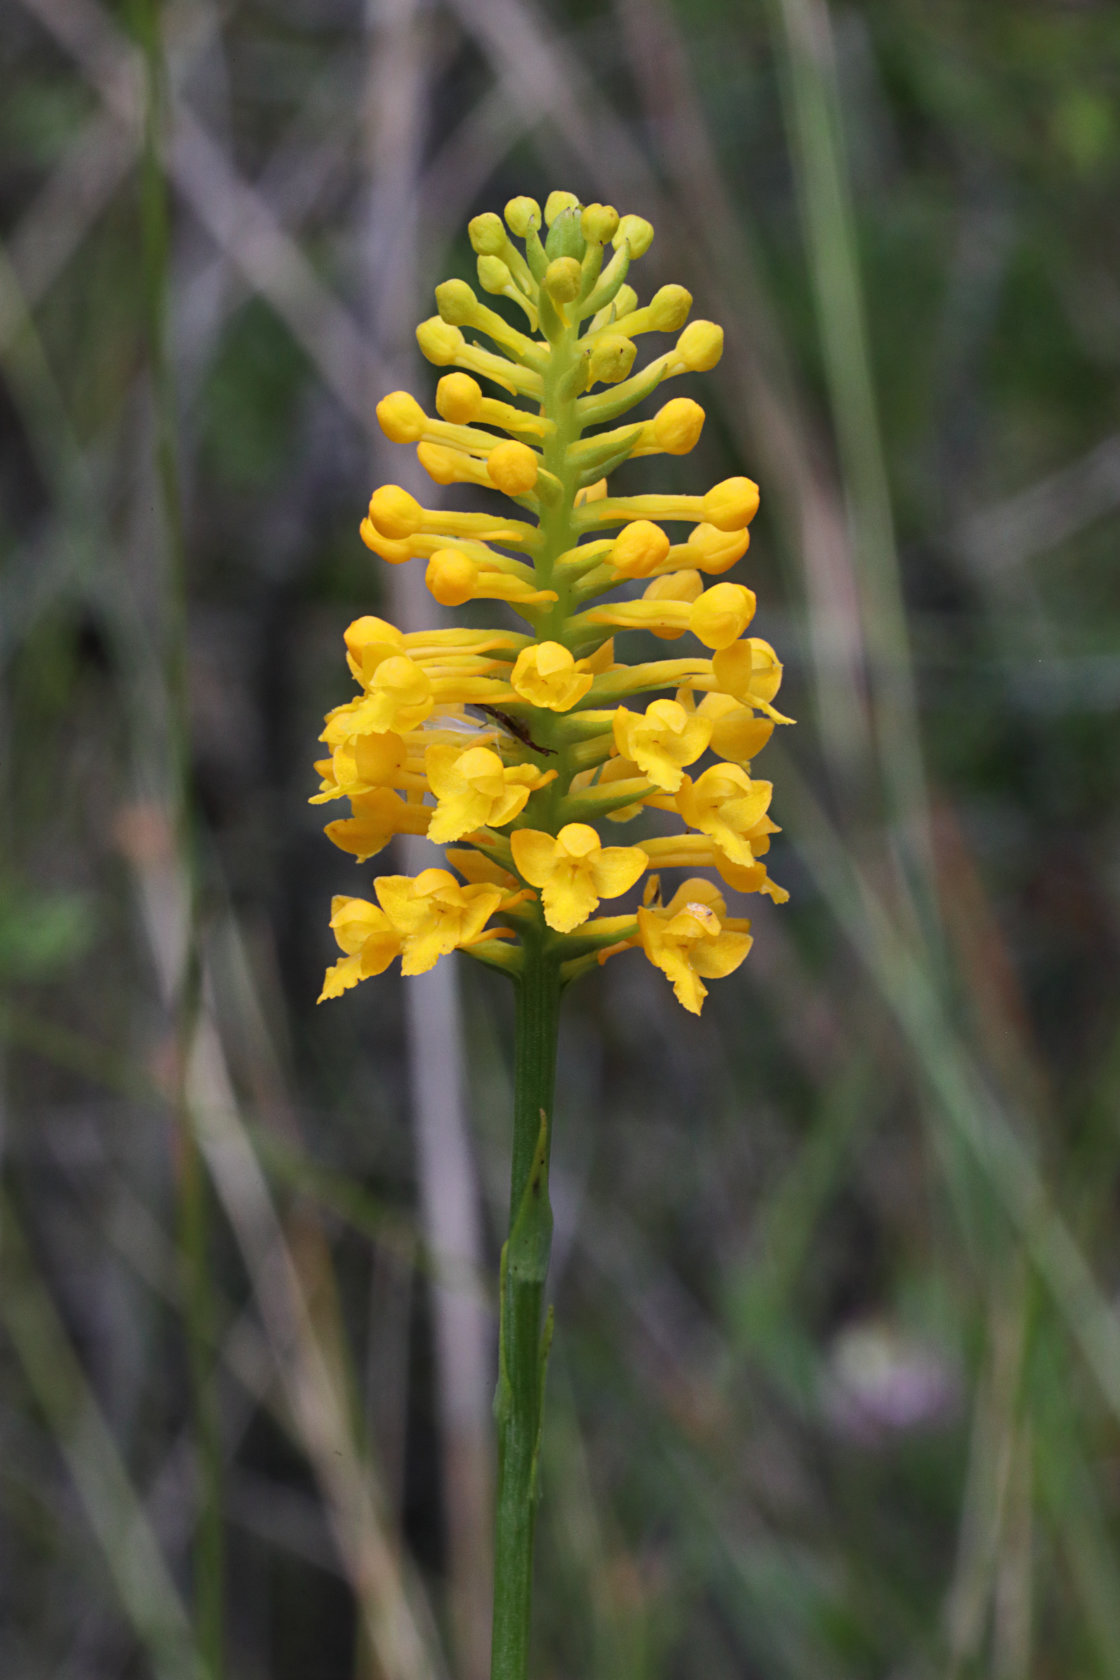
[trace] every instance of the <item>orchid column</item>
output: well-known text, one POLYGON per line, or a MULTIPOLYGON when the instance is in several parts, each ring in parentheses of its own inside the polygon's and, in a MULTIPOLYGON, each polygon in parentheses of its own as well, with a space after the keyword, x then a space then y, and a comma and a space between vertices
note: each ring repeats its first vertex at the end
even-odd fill
POLYGON ((377 417, 390 440, 413 444, 432 479, 498 491, 519 513, 428 510, 396 485, 376 490, 360 533, 371 550, 390 565, 424 559, 429 592, 447 607, 479 599, 505 602, 528 629, 436 630, 405 635, 380 618, 361 617, 346 630, 347 661, 359 694, 327 715, 320 801, 347 798, 351 814, 327 825, 328 837, 364 863, 399 833, 422 833, 447 848, 447 868, 377 878, 376 901, 337 897, 330 922, 344 955, 328 972, 321 997, 333 997, 401 957, 404 974, 419 974, 455 948, 509 974, 516 986, 515 1102, 509 1227, 500 1278, 499 1454, 492 1673, 495 1680, 525 1680, 528 1670, 532 1552, 545 1367, 552 1320, 542 1312, 551 1238, 548 1177, 560 993, 576 975, 626 949, 638 949, 666 975, 684 1008, 699 1014, 708 980, 732 973, 751 948, 750 922, 729 914, 720 884, 691 873, 664 903, 658 870, 714 869, 723 887, 785 899, 761 861, 769 846, 771 783, 752 777, 751 763, 783 716, 773 708, 782 669, 769 643, 747 635, 756 599, 745 585, 706 581, 729 570, 746 552, 759 492, 747 477, 728 478, 703 495, 609 495, 607 478, 635 455, 688 453, 699 439, 705 413, 692 398, 672 398, 647 419, 614 424, 673 376, 710 370, 722 352, 722 329, 704 320, 685 325, 692 301, 682 286, 664 286, 642 307, 627 274, 654 237, 649 222, 556 191, 544 208, 524 197, 469 224, 482 289, 520 310, 527 330, 514 326, 459 279, 436 288, 438 314, 417 328, 421 352, 448 373, 438 383, 433 418, 405 391, 384 397, 377 417), (645 632, 666 641, 690 635, 700 647, 686 656, 628 663, 615 652, 615 632, 645 632), (675 344, 633 373, 639 335, 677 333, 675 344), (622 899, 645 877, 639 907, 600 917, 601 902, 622 899), (639 827, 636 842, 604 845, 605 824, 639 827))

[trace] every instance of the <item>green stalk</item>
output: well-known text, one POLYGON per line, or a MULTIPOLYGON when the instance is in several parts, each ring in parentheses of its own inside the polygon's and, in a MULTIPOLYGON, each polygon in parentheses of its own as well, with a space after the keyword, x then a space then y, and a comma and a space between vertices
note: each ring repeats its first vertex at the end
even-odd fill
MULTIPOLYGON (((545 1374, 553 1320, 542 1311, 553 1230, 548 1184, 561 989, 560 957, 538 907, 536 923, 527 923, 523 935, 523 966, 516 982, 515 1091, 509 1230, 501 1261, 499 1375, 495 1406, 498 1435, 498 1464, 491 1680, 527 1680, 531 1624, 532 1565, 545 1374)), ((552 577, 555 560, 577 540, 573 514, 579 474, 568 451, 579 435, 578 411, 569 387, 579 354, 576 325, 564 325, 550 309, 542 311, 542 323, 550 339, 551 354, 544 378, 542 414, 553 423, 544 447, 544 469, 560 487, 556 499, 541 508, 542 547, 535 564, 542 586, 556 586, 559 599, 538 625, 538 638, 565 640, 570 590, 552 577)), ((560 778, 532 801, 521 821, 540 821, 554 832, 556 788, 566 784, 569 751, 550 717, 542 716, 536 724, 543 743, 554 751, 560 778)))
POLYGON ((495 1405, 499 1452, 491 1680, 527 1680, 529 1655, 533 1549, 545 1373, 552 1330, 552 1313, 542 1314, 553 1225, 548 1180, 561 982, 559 964, 542 923, 524 938, 524 969, 516 984, 515 1097, 509 1232, 501 1260, 499 1378, 495 1405))

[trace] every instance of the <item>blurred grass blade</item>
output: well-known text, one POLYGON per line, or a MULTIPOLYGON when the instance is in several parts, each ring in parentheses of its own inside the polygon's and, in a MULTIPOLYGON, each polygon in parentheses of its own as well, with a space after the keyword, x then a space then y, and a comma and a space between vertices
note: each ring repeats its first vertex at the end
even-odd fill
POLYGON ((896 546, 891 498, 878 414, 845 143, 829 0, 769 0, 788 111, 790 148, 801 207, 832 416, 844 476, 871 668, 872 702, 882 784, 903 859, 909 858, 908 880, 922 902, 932 878, 932 855, 915 683, 896 546))
POLYGON ((885 905, 843 845, 826 814, 784 753, 781 768, 783 796, 798 847, 834 915, 859 953, 912 1048, 918 1066, 943 1115, 970 1150, 1003 1205, 1054 1300, 1070 1338, 1080 1350, 1114 1416, 1120 1421, 1120 1324, 1068 1228, 1055 1208, 1039 1169, 951 1025, 926 963, 893 921, 885 905))
POLYGON ((205 1680, 207 1670, 193 1643, 189 1619, 119 1450, 49 1294, 35 1270, 12 1202, 6 1195, 0 1203, 5 1282, 0 1294, 0 1313, 27 1380, 64 1457, 130 1623, 147 1652, 158 1680, 205 1680))

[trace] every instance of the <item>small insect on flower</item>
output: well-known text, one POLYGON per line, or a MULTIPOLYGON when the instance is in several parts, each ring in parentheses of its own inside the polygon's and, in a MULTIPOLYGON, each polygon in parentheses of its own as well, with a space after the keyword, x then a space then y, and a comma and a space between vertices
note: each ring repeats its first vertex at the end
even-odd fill
POLYGON ((508 735, 537 754, 555 757, 556 749, 534 741, 530 735, 527 725, 493 706, 479 705, 472 709, 497 722, 508 735))

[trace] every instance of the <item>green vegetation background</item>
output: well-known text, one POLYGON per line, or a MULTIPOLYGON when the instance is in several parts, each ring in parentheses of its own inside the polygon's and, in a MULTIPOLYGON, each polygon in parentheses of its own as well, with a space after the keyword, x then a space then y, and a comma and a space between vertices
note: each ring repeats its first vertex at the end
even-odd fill
POLYGON ((745 576, 787 669, 781 702, 799 720, 758 766, 775 781, 773 871, 793 902, 755 909, 755 952, 693 1022, 641 957, 619 958, 569 1000, 557 1138, 557 1313, 541 1509, 537 1673, 574 1680, 1017 1680, 1120 1675, 1119 758, 1120 655, 1120 18, 1112 2, 803 0, 368 0, 0 1, 0 1006, 3 1142, 0 1212, 0 1672, 9 1680, 480 1678, 485 1674, 490 1306, 506 1176, 510 1008, 499 980, 460 961, 459 990, 384 977, 317 1011, 330 894, 366 885, 307 808, 321 712, 347 692, 340 633, 352 616, 400 607, 356 534, 372 486, 411 471, 371 422, 385 388, 435 385, 409 344, 438 279, 471 273, 468 216, 558 186, 649 216, 659 231, 638 283, 684 282, 729 335, 721 369, 694 385, 710 421, 680 487, 747 470, 764 490, 745 576), (457 1040, 467 1046, 466 1112, 455 1102, 457 1040))

